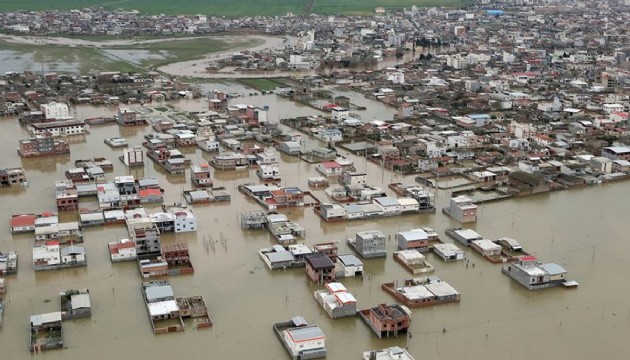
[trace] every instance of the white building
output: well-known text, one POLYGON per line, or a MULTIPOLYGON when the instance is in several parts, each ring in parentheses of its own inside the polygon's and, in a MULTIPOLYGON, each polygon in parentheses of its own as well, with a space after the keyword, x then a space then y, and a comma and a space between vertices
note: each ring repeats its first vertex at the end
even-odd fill
POLYGON ((61 120, 70 118, 68 105, 64 103, 51 102, 49 103, 40 105, 40 109, 44 114, 45 118, 48 120, 57 119, 61 120))
POLYGON ((220 150, 220 145, 218 141, 213 137, 209 139, 205 139, 197 141, 197 146, 204 151, 209 152, 215 152, 220 150))
POLYGON ((331 108, 331 117, 333 121, 339 121, 345 119, 349 117, 349 110, 346 108, 338 106, 331 108))
POLYGON ((32 252, 33 258, 33 265, 36 267, 42 267, 59 265, 61 263, 60 254, 60 249, 59 242, 51 241, 43 245, 34 247, 32 252))
POLYGON ((449 261, 464 260, 464 252, 458 247, 454 244, 450 243, 444 243, 442 244, 436 244, 433 246, 433 250, 435 253, 437 255, 445 261, 449 261))
POLYGON ((191 208, 185 207, 175 207, 167 209, 169 213, 175 215, 175 233, 186 232, 192 232, 197 230, 197 221, 196 217, 191 208))
POLYGON ((265 180, 276 180, 280 179, 279 171, 279 167, 278 164, 261 164, 257 170, 256 169, 256 173, 260 179, 265 180))
POLYGON ((307 353, 315 353, 323 351, 325 354, 325 343, 326 337, 320 328, 316 325, 306 325, 292 328, 282 331, 281 335, 293 359, 301 358, 302 354, 307 353))
POLYGON ((359 275, 360 277, 363 273, 363 262, 355 256, 351 254, 343 254, 337 256, 336 268, 340 270, 337 273, 337 277, 353 277, 359 275))
POLYGON ((141 146, 135 146, 132 148, 128 148, 123 151, 123 155, 121 157, 122 162, 127 166, 130 167, 140 166, 144 165, 144 152, 141 146))

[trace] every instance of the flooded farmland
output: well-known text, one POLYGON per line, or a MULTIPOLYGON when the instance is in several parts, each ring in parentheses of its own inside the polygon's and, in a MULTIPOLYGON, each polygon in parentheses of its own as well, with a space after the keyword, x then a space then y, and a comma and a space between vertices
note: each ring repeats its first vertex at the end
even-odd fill
MULTIPOLYGON (((140 290, 141 279, 136 263, 110 263, 106 243, 128 236, 124 226, 88 228, 84 233, 89 267, 34 273, 31 262, 32 235, 11 235, 7 222, 13 213, 55 211, 54 182, 77 160, 103 155, 114 162, 113 175, 156 176, 164 190, 165 204, 181 201, 181 191, 192 188, 188 175, 168 175, 150 161, 141 169, 126 169, 117 159, 122 150, 109 148, 102 139, 122 135, 133 145, 140 144, 143 135, 152 131, 150 127, 123 128, 113 125, 92 127, 86 141, 72 143, 70 156, 29 159, 20 159, 16 154, 17 140, 29 136, 13 117, 0 118, 0 167, 24 166, 30 184, 29 188, 0 188, 0 251, 17 250, 20 257, 18 274, 7 278, 8 297, 0 337, 2 359, 28 359, 33 357, 28 351, 28 316, 58 310, 58 290, 70 288, 89 288, 92 298, 92 317, 63 324, 65 349, 36 355, 48 359, 177 358, 287 359, 287 353, 271 330, 272 324, 300 314, 327 334, 328 359, 359 359, 363 351, 397 345, 405 347, 418 359, 625 359, 630 346, 626 338, 630 330, 630 289, 625 285, 630 266, 624 254, 628 251, 628 236, 624 224, 630 212, 630 203, 622 196, 630 186, 626 183, 608 184, 481 205, 478 214, 479 222, 471 227, 487 238, 512 237, 543 262, 555 262, 568 269, 568 277, 581 282, 577 290, 559 288, 530 292, 501 273, 499 266, 488 262, 469 249, 465 249, 469 265, 465 262, 445 263, 431 253, 427 259, 436 267, 435 274, 462 293, 462 302, 413 310, 409 336, 379 340, 358 317, 332 320, 313 299, 313 292, 321 287, 308 280, 302 269, 271 272, 256 254, 259 249, 276 243, 266 231, 241 231, 238 216, 242 211, 259 210, 260 206, 237 191, 237 185, 259 182, 255 172, 212 172, 215 186, 224 186, 233 196, 230 204, 194 206, 199 223, 198 232, 163 236, 163 243, 185 242, 189 247, 195 275, 169 278, 176 295, 204 295, 215 326, 209 329, 161 335, 153 335, 140 290), (216 243, 212 249, 203 246, 204 239, 216 243)), ((443 230, 459 225, 440 212, 340 223, 325 223, 309 208, 288 208, 280 211, 306 229, 306 245, 339 240, 339 253, 352 253, 343 240, 362 230, 381 229, 387 236, 387 258, 364 260, 366 274, 361 278, 346 278, 341 281, 357 299, 359 309, 396 301, 379 287, 384 282, 407 279, 411 277, 390 255, 397 248, 392 236, 397 232, 425 226, 433 227, 444 241, 451 242, 443 230)), ((236 98, 232 102, 269 106, 271 121, 291 116, 317 114, 316 110, 270 95, 236 98)), ((307 178, 318 175, 314 165, 283 155, 280 167, 283 184, 307 189, 307 178)), ((414 177, 397 175, 361 158, 350 156, 358 170, 368 172, 368 183, 386 188, 390 182, 414 183, 414 177)), ((116 108, 84 106, 73 109, 77 118, 115 114, 116 108)), ((378 106, 368 99, 363 119, 383 118, 378 106)), ((192 100, 173 104, 186 111, 198 111, 206 105, 192 100)), ((452 190, 437 189, 438 209, 446 205, 452 190)), ((197 149, 186 155, 196 164, 212 156, 197 149)), ((77 220, 76 212, 61 213, 61 221, 77 220)), ((322 189, 312 191, 319 199, 327 199, 322 189)), ((89 201, 81 206, 95 207, 89 201)))

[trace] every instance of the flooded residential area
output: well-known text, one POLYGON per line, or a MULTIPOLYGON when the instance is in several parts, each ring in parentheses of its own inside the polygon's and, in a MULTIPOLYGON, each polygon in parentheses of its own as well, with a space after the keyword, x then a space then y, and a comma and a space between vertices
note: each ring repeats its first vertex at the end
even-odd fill
MULTIPOLYGON (((240 21, 196 15, 179 29, 184 16, 164 20, 177 41, 190 41, 181 29, 223 27, 222 40, 233 45, 195 60, 184 59, 139 72, 103 71, 73 75, 72 64, 42 70, 26 55, 0 49, 0 205, 0 359, 158 358, 349 359, 625 359, 630 349, 630 290, 625 284, 629 272, 627 233, 630 142, 628 62, 630 49, 626 36, 612 37, 597 58, 587 45, 601 34, 579 31, 581 44, 565 38, 579 30, 557 30, 580 14, 608 14, 611 28, 627 21, 627 5, 606 2, 596 9, 506 8, 506 13, 489 13, 491 7, 408 9, 361 17, 315 15, 249 18, 240 21), (552 35, 567 53, 558 57, 548 47, 552 35), (334 41, 346 40, 345 49, 327 47, 334 41), (525 30, 530 23, 547 24, 532 32, 525 30), (238 34, 245 27, 261 34, 238 34), (425 60, 432 51, 439 60, 425 60), (594 66, 607 74, 593 75, 594 66)), ((32 41, 19 29, 37 12, 0 16, 0 41, 32 41)), ((117 49, 91 44, 119 60, 143 67, 142 59, 169 57, 168 51, 117 49)), ((124 22, 143 15, 114 11, 120 22, 108 31, 125 31, 124 22)), ((61 39, 38 36, 42 30, 33 27, 24 33, 50 45, 61 39)), ((86 10, 83 16, 97 19, 99 12, 86 10)), ((131 40, 118 38, 116 45, 133 45, 131 40)))

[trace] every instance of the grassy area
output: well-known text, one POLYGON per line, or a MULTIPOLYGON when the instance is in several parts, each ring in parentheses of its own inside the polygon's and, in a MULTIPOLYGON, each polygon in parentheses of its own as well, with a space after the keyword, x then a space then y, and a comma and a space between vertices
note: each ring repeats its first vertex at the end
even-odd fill
POLYGON ((281 80, 283 79, 265 78, 244 78, 237 81, 244 85, 259 91, 267 91, 274 90, 278 87, 285 87, 288 85, 281 80))
POLYGON ((155 14, 166 14, 189 15, 200 14, 237 17, 239 16, 266 15, 270 16, 287 14, 287 12, 302 13, 309 0, 190 0, 182 1, 160 0, 1 0, 0 5, 0 12, 19 10, 48 10, 53 9, 66 10, 97 6, 112 9, 122 8, 130 10, 135 9, 142 13, 155 14))
POLYGON ((199 14, 234 17, 259 15, 266 16, 284 15, 289 12, 301 15, 307 11, 316 13, 327 14, 363 15, 373 13, 375 7, 396 8, 410 7, 414 5, 420 7, 435 6, 456 7, 472 3, 472 0, 334 0, 190 0, 182 1, 160 0, 1 0, 0 5, 0 12, 20 10, 47 10, 54 9, 63 10, 78 9, 88 7, 103 7, 107 9, 123 8, 128 10, 135 9, 144 14, 155 14, 190 15, 199 14))
POLYGON ((337 0, 314 0, 312 11, 313 13, 324 14, 368 15, 373 14, 376 7, 382 7, 386 9, 395 9, 410 8, 414 5, 418 7, 461 7, 471 4, 473 0, 345 0, 341 1, 337 0))

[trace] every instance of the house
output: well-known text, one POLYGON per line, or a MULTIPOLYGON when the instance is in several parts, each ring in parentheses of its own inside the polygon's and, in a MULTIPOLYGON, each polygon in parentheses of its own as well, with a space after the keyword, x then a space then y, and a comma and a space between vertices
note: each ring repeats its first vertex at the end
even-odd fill
POLYGON ((274 245, 270 248, 266 248, 259 250, 259 254, 261 258, 266 264, 270 270, 276 270, 280 269, 282 270, 293 267, 304 266, 305 262, 297 263, 295 256, 282 245, 274 245))
POLYGON ((433 252, 445 261, 450 261, 463 260, 465 256, 464 252, 454 244, 450 243, 444 243, 442 244, 435 244, 433 247, 433 252))
POLYGON ((355 256, 351 254, 342 254, 336 256, 337 260, 336 263, 336 278, 348 277, 363 276, 363 262, 355 256))
POLYGON ((395 261, 399 262, 407 271, 413 274, 429 273, 434 271, 434 267, 426 260, 425 256, 415 249, 409 249, 405 250, 400 250, 393 253, 393 257, 395 261))
POLYGON ((19 140, 18 147, 18 154, 22 157, 29 157, 48 156, 68 154, 70 153, 70 148, 69 143, 49 137, 38 136, 34 138, 19 140))
POLYGON ((471 242, 475 240, 481 240, 482 236, 473 230, 471 229, 454 228, 450 228, 446 230, 446 234, 453 238, 461 243, 466 246, 470 246, 471 242))
POLYGON ((400 232, 395 235, 395 238, 398 243, 398 248, 402 250, 409 249, 415 249, 421 252, 428 251, 429 249, 429 240, 428 236, 424 230, 420 229, 415 229, 407 231, 400 232))
POLYGON ((461 297, 460 293, 447 283, 442 281, 438 278, 434 277, 430 277, 423 279, 405 280, 400 288, 396 282, 384 283, 381 288, 407 306, 412 307, 421 307, 460 301, 461 297))
POLYGON ((37 315, 32 315, 30 318, 30 352, 38 353, 44 350, 63 348, 62 316, 60 312, 54 312, 37 315))
POLYGON ((623 160, 630 161, 630 147, 625 147, 618 146, 614 147, 605 147, 602 149, 601 156, 608 158, 612 160, 623 160))
POLYGON ((59 267, 61 263, 59 242, 55 241, 50 241, 43 245, 33 247, 32 255, 34 269, 37 271, 40 270, 47 270, 54 269, 59 267))
POLYGON ((450 199, 450 204, 448 208, 443 208, 443 212, 460 223, 477 222, 477 205, 473 204, 470 198, 463 196, 458 196, 450 199))
POLYGON ((337 203, 321 203, 318 209, 318 213, 325 221, 329 222, 342 221, 346 220, 346 209, 341 205, 337 203))
POLYGON ((271 180, 280 180, 279 169, 279 168, 278 164, 261 164, 257 170, 256 169, 256 173, 260 179, 264 181, 271 180))
POLYGON ((409 197, 402 197, 404 198, 399 198, 397 199, 400 205, 401 213, 403 214, 419 212, 420 208, 420 203, 416 199, 409 197))
POLYGON ((127 228, 131 240, 135 243, 137 255, 154 254, 159 254, 161 249, 160 234, 159 228, 157 226, 146 214, 143 215, 136 212, 131 212, 127 211, 125 215, 127 228))
POLYGON ((310 149, 310 153, 312 157, 316 157, 322 159, 328 160, 335 159, 337 156, 337 152, 336 150, 325 147, 314 147, 310 149))
POLYGON ((108 243, 108 246, 110 254, 110 260, 113 262, 130 261, 135 260, 137 256, 136 251, 136 244, 132 241, 128 239, 123 239, 116 242, 112 242, 108 243))
POLYGON ((325 343, 326 337, 320 328, 316 325, 309 325, 304 318, 300 316, 295 316, 290 321, 273 324, 274 331, 290 355, 292 360, 313 359, 326 357, 326 352, 325 343))
POLYGON ((124 149, 123 154, 118 158, 128 167, 139 167, 144 166, 144 152, 140 146, 135 146, 133 147, 124 149))
POLYGON ((191 207, 174 205, 172 206, 163 206, 164 210, 168 213, 174 215, 174 229, 175 233, 188 232, 193 232, 197 230, 197 220, 195 215, 191 207))
POLYGON ((348 244, 364 258, 382 257, 386 256, 385 243, 385 235, 379 230, 373 230, 369 231, 356 232, 355 239, 348 239, 348 244))
POLYGON ((88 289, 82 289, 80 290, 61 290, 60 294, 61 312, 62 320, 91 317, 91 303, 90 294, 88 289))
POLYGON ((409 353, 407 350, 398 346, 395 346, 384 349, 367 351, 363 353, 363 360, 415 360, 409 353))
POLYGON ((10 224, 11 232, 14 233, 33 232, 35 229, 35 224, 36 214, 17 214, 12 216, 10 220, 10 224))
POLYGON ((403 307, 397 304, 393 304, 389 305, 385 304, 379 304, 378 306, 358 311, 361 318, 372 330, 379 338, 394 336, 395 337, 402 333, 407 333, 409 326, 410 319, 409 314, 403 307))
POLYGON ((338 163, 336 161, 332 160, 333 161, 325 161, 320 163, 316 165, 316 170, 325 176, 339 176, 343 174, 343 170, 342 166, 338 163))
POLYGON ((332 120, 337 122, 349 117, 349 109, 339 106, 334 107, 330 108, 331 112, 331 118, 332 120))
POLYGON ((41 123, 34 123, 29 125, 28 128, 29 133, 34 137, 40 136, 55 137, 71 136, 78 135, 83 135, 87 133, 86 125, 83 121, 75 120, 66 120, 64 121, 57 121, 41 123))
POLYGON ((250 164, 248 159, 245 155, 238 153, 223 153, 213 157, 210 163, 214 167, 219 170, 225 171, 232 170, 247 170, 250 164))
POLYGON ((491 258, 500 256, 502 248, 501 246, 488 239, 482 239, 476 240, 471 241, 470 246, 484 257, 491 258))
POLYGON ((341 179, 341 183, 344 185, 349 186, 366 185, 367 179, 367 173, 363 172, 362 172, 347 171, 343 173, 343 177, 341 179))
POLYGON ((505 274, 529 290, 535 290, 563 285, 566 281, 566 270, 559 265, 553 263, 543 264, 538 263, 535 256, 523 256, 516 261, 510 264, 504 265, 501 270, 505 274))
POLYGON ((336 282, 332 282, 325 284, 325 289, 321 290, 317 290, 313 293, 315 298, 329 315, 333 319, 342 317, 355 316, 357 312, 356 304, 357 302, 356 298, 351 294, 347 292, 345 287, 343 284, 336 282))
POLYGON ((191 175, 190 173, 191 180, 195 186, 200 187, 212 187, 213 183, 211 176, 210 168, 207 163, 203 163, 199 165, 195 165, 191 167, 191 175))
POLYGON ((321 254, 314 254, 305 257, 306 263, 306 273, 309 278, 317 283, 322 284, 335 280, 335 265, 329 257, 325 255, 321 254))
POLYGON ((213 137, 209 139, 204 139, 197 141, 197 146, 201 149, 206 152, 216 152, 220 150, 220 143, 213 137))
MULTIPOLYGON (((5 276, 9 275, 16 274, 18 269, 18 256, 17 251, 9 251, 4 253, 0 252, 0 276, 5 276)), ((3 293, 0 290, 0 295, 3 293)), ((0 300, 2 297, 0 296, 0 300)))
POLYGON ((373 203, 382 209, 384 216, 400 215, 401 211, 401 207, 398 199, 391 197, 378 197, 373 199, 373 203))
POLYGON ((330 142, 344 141, 343 140, 343 134, 340 129, 333 128, 331 129, 326 129, 319 131, 315 133, 315 137, 323 141, 330 142))
POLYGON ((296 141, 284 141, 286 142, 281 142, 278 146, 279 151, 289 155, 296 156, 300 155, 302 147, 300 143, 296 141))
POLYGON ((10 168, 0 169, 0 186, 27 186, 28 184, 26 179, 25 172, 23 168, 19 167, 20 168, 10 168))
POLYGON ((142 292, 154 334, 184 331, 184 325, 180 315, 180 309, 175 299, 173 291, 169 282, 165 280, 158 281, 142 282, 142 292))

